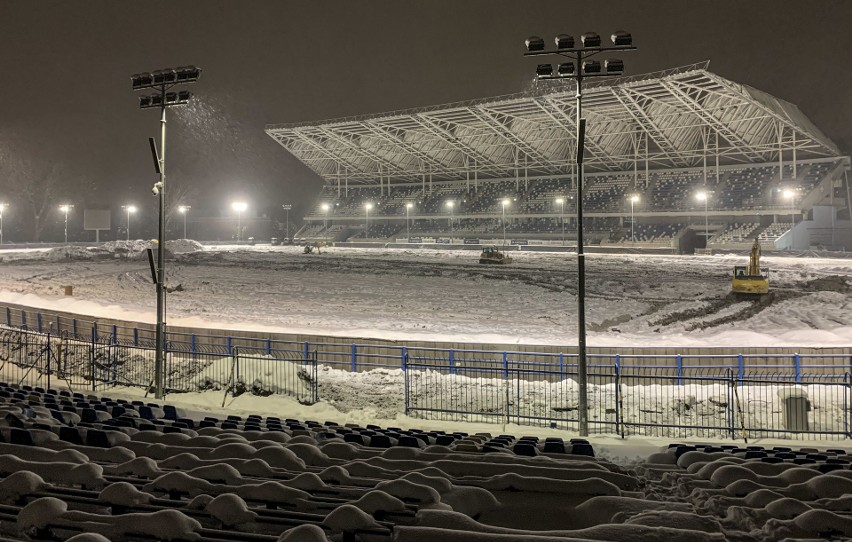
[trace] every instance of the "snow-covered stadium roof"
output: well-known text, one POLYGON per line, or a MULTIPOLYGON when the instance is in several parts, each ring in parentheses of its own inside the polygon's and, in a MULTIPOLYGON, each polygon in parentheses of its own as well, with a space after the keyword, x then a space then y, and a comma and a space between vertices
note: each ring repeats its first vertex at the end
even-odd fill
MULTIPOLYGON (((434 180, 452 180, 563 175, 572 171, 576 138, 576 89, 574 81, 538 81, 529 91, 518 94, 424 108, 298 124, 267 125, 265 132, 330 184, 345 179, 349 182, 419 182, 428 177, 434 180)), ((796 106, 751 87, 730 81, 708 71, 706 63, 651 74, 583 83, 583 115, 587 119, 585 171, 626 171, 647 160, 652 169, 696 167, 718 155, 721 164, 778 162, 779 149, 789 161, 795 149, 798 160, 840 156, 839 150, 796 106)))

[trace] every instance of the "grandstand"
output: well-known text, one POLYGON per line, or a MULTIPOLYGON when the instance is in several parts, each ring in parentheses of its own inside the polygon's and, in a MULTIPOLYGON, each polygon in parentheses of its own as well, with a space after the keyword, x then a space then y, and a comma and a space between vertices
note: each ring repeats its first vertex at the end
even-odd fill
MULTIPOLYGON (((722 233, 736 224, 757 223, 741 241, 747 243, 770 228, 777 248, 805 248, 791 245, 792 235, 775 235, 780 225, 806 222, 815 207, 828 206, 831 225, 842 239, 851 235, 847 173, 850 161, 795 105, 708 71, 706 63, 650 74, 600 82, 585 89, 583 106, 587 121, 583 208, 591 243, 618 244, 629 238, 631 217, 651 230, 669 231, 671 247, 683 252, 712 245, 714 236, 731 243, 722 233), (699 190, 709 193, 707 209, 693 197, 699 190), (634 194, 641 199, 632 214, 628 197, 634 194)), ((313 209, 303 216, 316 236, 339 242, 357 238, 388 242, 405 236, 407 204, 410 231, 418 236, 500 238, 505 227, 507 238, 561 243, 563 219, 568 242, 575 237, 575 103, 573 84, 540 80, 530 90, 519 94, 432 107, 308 123, 266 126, 266 133, 326 181, 313 209), (366 202, 372 204, 367 232, 366 202), (454 201, 452 222, 446 201, 454 201), (336 229, 313 228, 321 222, 336 229)), ((811 242, 806 236, 797 236, 805 246, 811 242)))

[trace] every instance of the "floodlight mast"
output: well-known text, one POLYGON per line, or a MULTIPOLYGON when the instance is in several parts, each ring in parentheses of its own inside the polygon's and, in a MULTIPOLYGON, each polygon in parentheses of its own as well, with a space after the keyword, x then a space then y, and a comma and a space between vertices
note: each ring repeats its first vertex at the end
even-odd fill
POLYGON ((562 34, 555 37, 556 50, 545 50, 544 40, 536 35, 525 40, 527 51, 524 56, 558 55, 573 60, 558 64, 556 75, 551 64, 539 64, 536 69, 536 79, 574 79, 576 83, 576 131, 577 147, 576 151, 577 177, 576 201, 578 274, 578 378, 579 391, 578 404, 578 420, 580 436, 588 436, 588 371, 586 350, 585 295, 585 267, 583 229, 583 161, 585 121, 582 115, 582 82, 585 77, 601 77, 622 75, 624 68, 623 61, 614 59, 605 61, 605 71, 601 67, 601 63, 597 61, 584 61, 584 59, 603 52, 636 50, 630 33, 618 31, 611 35, 613 46, 603 48, 599 34, 591 32, 584 33, 581 37, 581 46, 576 48, 573 36, 562 34))
POLYGON ((143 109, 160 107, 161 113, 161 142, 159 155, 154 152, 159 179, 152 189, 152 193, 159 198, 159 207, 156 286, 157 302, 157 315, 155 343, 155 373, 154 378, 155 398, 160 399, 165 398, 164 381, 165 311, 165 215, 166 211, 165 202, 166 185, 165 166, 166 138, 166 107, 188 104, 192 95, 189 91, 168 92, 174 85, 197 82, 201 69, 193 66, 175 67, 131 75, 132 90, 152 90, 157 93, 139 97, 139 107, 143 109))

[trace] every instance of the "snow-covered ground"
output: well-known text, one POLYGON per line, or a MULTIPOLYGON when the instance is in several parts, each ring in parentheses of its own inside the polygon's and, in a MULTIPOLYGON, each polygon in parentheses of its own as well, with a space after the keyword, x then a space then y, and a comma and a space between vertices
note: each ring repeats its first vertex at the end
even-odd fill
MULTIPOLYGON (((167 286, 178 289, 168 296, 169 325, 178 325, 384 339, 490 343, 576 345, 576 257, 573 253, 512 251, 514 263, 506 266, 479 266, 476 251, 420 248, 388 249, 325 248, 321 254, 303 254, 301 247, 243 246, 206 246, 184 241, 169 248, 177 254, 167 267, 167 286)), ((745 255, 711 256, 671 256, 632 254, 587 254, 587 304, 588 346, 852 346, 852 258, 764 256, 761 266, 769 268, 773 295, 769 303, 740 302, 728 296, 730 268, 747 260, 745 255)), ((0 301, 106 317, 149 322, 155 321, 155 298, 143 241, 105 245, 97 249, 0 250, 0 301), (73 285, 74 297, 62 296, 65 285, 73 285)))
MULTIPOLYGON (((726 431, 665 432, 665 437, 599 435, 590 437, 597 455, 628 469, 623 474, 582 462, 567 466, 547 457, 519 459, 512 454, 488 454, 479 465, 463 463, 463 476, 443 473, 462 457, 450 450, 388 450, 377 457, 337 438, 322 444, 305 435, 250 447, 250 434, 230 430, 215 437, 152 433, 124 437, 123 449, 74 451, 76 463, 50 463, 73 452, 26 448, 40 460, 0 455, 0 498, 6 505, 35 492, 59 495, 32 500, 6 528, 12 533, 37 533, 40 525, 80 525, 118 540, 140 533, 162 539, 196 539, 200 511, 234 530, 251 524, 259 514, 246 505, 261 489, 250 479, 257 468, 285 460, 294 473, 311 461, 316 470, 266 483, 264 497, 282 499, 309 477, 350 491, 366 476, 387 480, 374 487, 390 494, 385 501, 443 488, 434 506, 420 506, 415 527, 398 526, 395 540, 452 540, 737 540, 848 539, 852 526, 848 518, 850 482, 847 469, 824 475, 811 466, 762 463, 724 452, 693 451, 677 457, 670 441, 722 440, 726 431), (162 510, 148 514, 100 514, 71 510, 55 486, 104 485, 97 499, 125 506, 146 503, 177 483, 195 496, 186 511, 162 510), (560 473, 578 471, 577 482, 518 474, 534 467, 560 473), (141 489, 105 478, 108 473, 150 479, 141 489), (388 466, 395 461, 417 470, 402 477, 388 466), (183 447, 190 439, 216 448, 183 447), (622 489, 599 477, 635 484, 622 489), (486 505, 469 496, 491 492, 486 505), (226 485, 205 480, 232 480, 226 485)), ((331 249, 309 256, 292 247, 198 247, 187 243, 168 268, 170 324, 400 339, 573 344, 576 303, 572 254, 518 253, 512 267, 479 267, 472 251, 331 249)), ((852 333, 849 311, 850 259, 767 258, 776 295, 766 304, 729 300, 727 270, 742 257, 589 256, 589 336, 591 345, 736 345, 849 346, 852 333)), ((225 394, 226 361, 207 367, 193 378, 205 391, 169 395, 166 402, 187 408, 191 417, 259 414, 300 419, 475 433, 572 437, 564 428, 520 426, 497 414, 436 420, 404 415, 400 407, 403 374, 398 368, 354 374, 330 367, 319 368, 320 403, 307 406, 286 395, 225 394)), ((148 268, 137 243, 129 249, 0 252, 0 300, 103 317, 153 322, 154 303, 148 268), (61 295, 65 285, 74 286, 74 297, 61 295)), ((638 404, 653 425, 679 421, 675 414, 710 425, 726 425, 725 391, 715 386, 634 386, 622 401, 638 404)), ((501 398, 504 381, 422 371, 416 399, 428 404, 433 394, 490 397, 484 390, 495 389, 501 398)), ((527 389, 524 401, 574 403, 577 385, 568 379, 527 389)), ((740 396, 748 423, 757 426, 780 410, 763 399, 779 395, 775 387, 763 386, 764 397, 740 396)), ((326 514, 322 525, 333 534, 373 520, 348 505, 326 514)), ((845 417, 849 404, 814 402, 811 423, 827 425, 845 417)), ((301 524, 278 540, 329 540, 319 528, 301 524)), ((247 382, 265 378, 268 365, 257 359, 242 359, 241 376, 247 382)), ((146 390, 135 387, 103 390, 111 397, 143 398, 146 390)), ((608 386, 590 386, 592 402, 615 395, 608 386)), ((791 445, 784 439, 752 438, 748 445, 791 445)), ((797 441, 795 445, 824 449, 837 444, 824 441, 797 441)), ((12 364, 4 362, 0 377, 10 380, 12 364)), ((58 389, 69 383, 53 380, 58 389)))

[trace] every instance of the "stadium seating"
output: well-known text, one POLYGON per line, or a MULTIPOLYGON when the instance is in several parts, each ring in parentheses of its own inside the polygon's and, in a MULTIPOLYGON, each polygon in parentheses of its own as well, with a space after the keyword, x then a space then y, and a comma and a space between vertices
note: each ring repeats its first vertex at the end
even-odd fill
POLYGON ((216 541, 443 540, 659 540, 662 534, 673 540, 725 540, 732 530, 748 530, 752 540, 781 540, 781 532, 803 539, 819 538, 821 525, 831 524, 834 537, 849 538, 852 528, 841 513, 843 494, 848 493, 850 457, 844 448, 768 447, 744 444, 675 443, 629 470, 599 457, 587 439, 438 431, 261 416, 191 417, 178 407, 136 401, 124 403, 90 395, 78 398, 73 418, 56 417, 50 407, 59 395, 49 391, 23 390, 0 383, 0 391, 27 392, 25 399, 3 398, 0 451, 0 539, 64 540, 85 532, 95 532, 112 540, 199 539, 216 541), (770 504, 798 498, 797 514, 822 513, 821 522, 793 522, 770 504), (123 405, 116 416, 84 422, 79 413, 103 404, 123 405), (748 510, 734 521, 748 524, 726 523, 732 506, 748 510))

